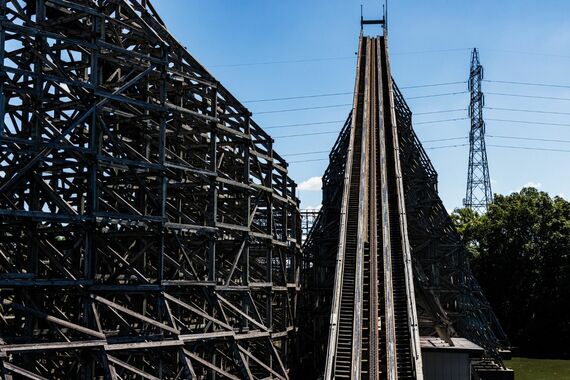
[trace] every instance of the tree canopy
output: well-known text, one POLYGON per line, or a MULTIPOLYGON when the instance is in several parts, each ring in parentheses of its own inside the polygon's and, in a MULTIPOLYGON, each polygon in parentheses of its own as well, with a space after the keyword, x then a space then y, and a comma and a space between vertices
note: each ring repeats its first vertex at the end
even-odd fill
POLYGON ((457 209, 451 216, 472 257, 472 267, 479 282, 513 345, 520 349, 520 354, 536 357, 569 357, 568 341, 570 333, 570 203, 560 197, 551 197, 546 193, 533 188, 524 188, 520 192, 507 195, 496 195, 486 214, 478 215, 470 209, 457 209))

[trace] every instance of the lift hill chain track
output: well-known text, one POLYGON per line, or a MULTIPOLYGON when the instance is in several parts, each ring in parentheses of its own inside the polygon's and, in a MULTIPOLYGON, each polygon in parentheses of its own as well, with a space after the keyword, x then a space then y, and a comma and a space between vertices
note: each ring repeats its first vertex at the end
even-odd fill
POLYGON ((302 366, 316 378, 323 374, 322 363, 326 361, 324 379, 423 379, 420 336, 438 336, 449 343, 452 337, 464 337, 485 348, 488 363, 500 369, 499 347, 508 344, 505 336, 469 268, 467 253, 437 193, 437 175, 411 126, 411 113, 391 76, 385 29, 383 37, 367 37, 361 34, 358 58, 353 109, 330 155, 330 162, 323 178, 323 205, 304 244, 303 307, 313 313, 315 319, 302 326, 303 336, 306 340, 302 366), (329 327, 328 339, 322 336, 322 331, 329 327))
POLYGON ((362 36, 360 42, 351 138, 345 176, 345 190, 341 223, 337 274, 332 303, 332 312, 325 379, 380 378, 381 374, 391 379, 421 378, 421 360, 409 246, 406 224, 401 171, 396 133, 394 111, 385 41, 383 37, 371 38, 362 36))

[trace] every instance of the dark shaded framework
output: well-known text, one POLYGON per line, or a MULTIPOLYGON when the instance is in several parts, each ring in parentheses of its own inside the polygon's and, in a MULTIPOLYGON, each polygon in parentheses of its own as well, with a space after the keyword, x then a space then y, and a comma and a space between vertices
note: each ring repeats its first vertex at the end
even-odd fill
MULTIPOLYGON (((392 81, 408 229, 408 233, 412 255, 415 293, 420 334, 424 336, 438 336, 449 342, 449 338, 459 336, 467 338, 485 348, 487 359, 500 365, 499 348, 508 346, 508 341, 495 315, 482 292, 470 269, 468 255, 437 192, 437 174, 412 127, 412 114, 396 84, 392 81)), ((329 157, 330 161, 323 177, 323 201, 321 210, 303 246, 304 258, 302 273, 303 294, 300 313, 314 313, 311 321, 302 321, 301 329, 304 349, 301 363, 305 371, 315 378, 322 376, 327 352, 327 337, 325 333, 329 327, 339 236, 343 179, 346 167, 346 154, 350 139, 351 114, 348 119, 329 157)))
POLYGON ((295 183, 287 176, 287 162, 272 149, 272 139, 250 117, 250 113, 171 36, 148 0, 0 0, 0 329, 0 370, 3 375, 38 379, 93 378, 123 379, 146 378, 287 378, 293 355, 299 281, 301 229, 295 183))
POLYGON ((304 241, 308 235, 319 214, 319 209, 300 209, 301 221, 301 228, 303 239, 304 241))
POLYGON ((340 217, 346 163, 347 159, 352 119, 352 112, 345 123, 329 155, 329 164, 322 178, 322 206, 303 245, 303 264, 301 280, 303 291, 299 308, 301 313, 310 313, 311 319, 301 319, 300 323, 302 352, 299 365, 303 373, 311 374, 307 378, 316 378, 323 373, 326 355, 333 289, 335 274, 337 251, 339 239, 340 217))
POLYGON ((469 256, 437 192, 437 174, 412 127, 412 113, 394 82, 395 106, 402 163, 403 177, 410 243, 412 247, 417 303, 421 335, 438 335, 444 339, 453 336, 460 336, 471 340, 486 349, 491 356, 498 358, 498 348, 508 347, 508 340, 469 266, 469 256))

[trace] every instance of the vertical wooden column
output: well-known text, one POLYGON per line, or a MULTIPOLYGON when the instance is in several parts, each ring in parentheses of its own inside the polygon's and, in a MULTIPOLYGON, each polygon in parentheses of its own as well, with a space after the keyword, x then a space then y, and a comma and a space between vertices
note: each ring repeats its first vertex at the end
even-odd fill
MULTIPOLYGON (((212 93, 211 102, 211 116, 214 118, 210 122, 211 131, 210 132, 210 171, 217 174, 217 146, 218 100, 218 83, 216 82, 213 88, 211 88, 212 93)), ((216 227, 217 215, 217 176, 212 176, 210 179, 210 185, 208 197, 208 201, 210 206, 207 218, 210 227, 216 227)), ((208 245, 208 281, 216 282, 216 237, 210 235, 208 245)))
MULTIPOLYGON (((44 37, 40 34, 36 34, 34 41, 35 46, 32 48, 37 52, 34 56, 34 74, 30 81, 34 83, 34 87, 33 96, 30 102, 27 102, 28 109, 23 110, 23 120, 33 120, 30 126, 30 137, 33 142, 33 149, 40 152, 43 147, 40 144, 42 133, 42 124, 39 117, 33 113, 39 113, 42 107, 41 105, 43 94, 43 81, 42 68, 44 65, 43 57, 46 53, 44 37)), ((39 249, 37 241, 39 237, 37 233, 39 222, 31 221, 29 225, 30 263, 30 273, 37 275, 40 267, 39 262, 39 249)), ((39 203, 38 194, 39 190, 37 182, 33 178, 36 172, 32 171, 26 175, 29 181, 30 190, 29 197, 29 207, 30 211, 41 211, 39 203)), ((36 18, 35 23, 38 25, 45 21, 45 5, 44 0, 36 0, 36 18)))
POLYGON ((159 134, 159 163, 161 167, 160 180, 160 215, 161 219, 159 244, 158 273, 158 283, 161 284, 164 278, 164 264, 165 236, 166 230, 165 225, 167 221, 166 207, 167 197, 167 181, 165 168, 166 154, 165 156, 166 146, 166 121, 168 116, 168 112, 166 107, 167 91, 168 69, 168 64, 169 54, 168 47, 164 45, 162 48, 162 62, 160 72, 160 103, 162 108, 160 117, 159 134))
POLYGON ((4 132, 5 101, 4 90, 4 82, 7 75, 4 70, 5 41, 5 30, 3 26, 3 22, 6 16, 6 0, 0 0, 0 138, 3 136, 4 132))
POLYGON ((287 259, 291 251, 287 246, 287 242, 289 237, 288 222, 289 212, 288 187, 287 175, 286 171, 281 171, 281 194, 283 199, 281 200, 282 206, 281 208, 282 212, 281 218, 282 228, 282 232, 281 241, 285 244, 283 250, 285 254, 283 265, 285 265, 284 272, 286 276, 284 280, 286 286, 290 281, 290 274, 286 267, 287 259))
MULTIPOLYGON (((271 332, 274 328, 273 313, 273 307, 272 307, 274 291, 273 276, 273 243, 272 241, 274 237, 273 230, 273 192, 266 192, 267 198, 267 234, 271 237, 266 241, 267 247, 267 281, 271 286, 267 288, 267 319, 271 332)), ((270 159, 268 163, 268 171, 265 186, 270 189, 273 189, 273 173, 274 169, 273 152, 273 140, 268 137, 268 155, 270 159)), ((269 363, 270 367, 273 367, 273 356, 269 355, 269 363)))
POLYGON ((301 245, 302 241, 301 220, 300 212, 299 212, 297 200, 297 185, 294 181, 290 180, 291 184, 291 201, 293 206, 292 209, 292 225, 291 229, 292 233, 292 236, 295 240, 295 246, 293 250, 294 252, 293 256, 295 260, 294 262, 295 274, 293 279, 297 290, 297 288, 300 283, 300 279, 301 263, 302 262, 300 253, 297 251, 297 247, 301 245))
MULTIPOLYGON (((267 244, 266 257, 267 266, 266 273, 266 282, 272 285, 268 287, 266 316, 271 328, 273 327, 272 299, 273 295, 273 268, 272 264, 273 260, 273 245, 270 240, 265 243, 267 244)), ((267 222, 266 231, 267 235, 273 238, 273 198, 271 192, 265 191, 267 198, 267 203, 266 218, 267 222)), ((273 142, 271 138, 269 138, 267 146, 269 160, 267 168, 267 172, 264 186, 271 189, 273 182, 273 142)))
MULTIPOLYGON (((286 290, 284 304, 284 328, 286 329, 294 325, 294 320, 291 319, 292 313, 292 303, 294 300, 294 295, 292 298, 290 295, 291 290, 288 286, 293 277, 294 269, 293 265, 294 255, 292 255, 292 251, 288 245, 289 234, 288 225, 289 209, 290 211, 289 201, 289 197, 287 173, 285 169, 287 165, 285 164, 284 170, 280 171, 281 189, 281 198, 279 201, 281 204, 281 221, 282 235, 280 240, 285 244, 281 247, 279 247, 282 269, 284 276, 284 285, 286 290)), ((283 351, 286 353, 289 348, 286 339, 282 339, 283 351)))
MULTIPOLYGON (((98 109, 93 109, 91 117, 91 121, 89 131, 89 139, 88 148, 91 158, 88 162, 88 186, 87 203, 85 213, 91 217, 87 229, 85 239, 84 275, 86 279, 93 280, 95 276, 96 236, 96 223, 94 214, 96 213, 98 205, 97 199, 98 195, 97 177, 98 167, 96 156, 100 150, 99 141, 99 132, 97 126, 98 109)), ((94 16, 92 45, 98 46, 92 50, 90 61, 90 75, 89 82, 95 89, 100 82, 101 70, 99 66, 99 51, 98 44, 99 40, 104 40, 104 22, 100 16, 94 16)))
MULTIPOLYGON (((285 196, 287 200, 287 210, 291 210, 291 225, 290 229, 291 233, 291 238, 295 239, 294 243, 289 241, 287 251, 291 254, 291 262, 292 282, 294 286, 291 290, 288 286, 288 292, 291 291, 294 295, 290 296, 292 308, 291 313, 293 318, 292 322, 293 332, 298 325, 299 325, 297 315, 298 291, 300 280, 300 265, 301 261, 297 254, 297 247, 300 243, 299 229, 301 228, 300 223, 300 215, 296 205, 296 184, 292 181, 290 181, 291 188, 290 195, 286 193, 285 196)), ((287 356, 293 361, 298 362, 300 358, 301 347, 300 349, 298 335, 295 331, 293 336, 293 340, 288 346, 287 356), (295 357, 291 355, 291 351, 294 346, 295 357)), ((290 180, 286 174, 284 180, 286 184, 290 180)), ((286 239, 289 239, 289 228, 286 232, 286 239)))
MULTIPOLYGON (((242 254, 243 260, 243 285, 248 286, 250 277, 249 255, 250 237, 250 232, 245 232, 244 235, 245 243, 244 250, 242 254)), ((248 184, 250 181, 251 174, 250 155, 250 148, 251 140, 248 140, 246 148, 244 152, 244 181, 248 184)), ((251 211, 251 194, 248 192, 245 214, 248 229, 250 229, 253 218, 251 211)), ((249 113, 246 119, 245 130, 245 134, 249 136, 251 135, 251 113, 249 113)))
MULTIPOLYGON (((241 255, 242 269, 242 286, 249 286, 250 272, 249 274, 250 264, 249 259, 250 232, 253 215, 251 215, 251 192, 245 192, 246 196, 244 211, 244 215, 247 231, 243 232, 243 250, 241 255)), ((250 156, 251 140, 248 138, 244 144, 243 161, 244 159, 243 172, 243 182, 249 185, 250 179, 250 156)), ((249 292, 244 294, 242 301, 242 308, 245 314, 249 315, 250 298, 253 301, 253 296, 250 289, 249 292)), ((251 136, 251 114, 248 110, 245 119, 244 132, 247 136, 251 136)), ((246 328, 249 323, 246 318, 242 320, 246 328)))

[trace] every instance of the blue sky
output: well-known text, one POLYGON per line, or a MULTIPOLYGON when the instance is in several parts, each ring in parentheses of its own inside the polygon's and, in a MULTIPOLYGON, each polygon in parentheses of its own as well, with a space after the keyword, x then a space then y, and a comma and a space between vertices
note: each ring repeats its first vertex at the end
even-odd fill
MULTIPOLYGON (((471 48, 478 47, 487 81, 483 83, 486 101, 487 148, 493 192, 507 194, 531 183, 550 194, 570 198, 570 178, 568 164, 570 157, 570 1, 483 0, 477 1, 418 1, 405 0, 389 2, 389 46, 393 76, 400 87, 467 81, 471 48), (498 83, 494 81, 554 84, 560 87, 498 83), (509 148, 505 146, 556 149, 561 151, 509 148), (499 110, 495 108, 515 109, 520 111, 499 110), (525 140, 529 138, 558 141, 525 140)), ((320 204, 320 191, 317 179, 325 170, 327 153, 294 155, 298 153, 329 151, 350 109, 351 94, 276 101, 250 102, 256 100, 309 95, 345 93, 353 91, 361 2, 367 18, 377 17, 381 12, 381 3, 377 1, 317 0, 306 1, 228 0, 155 0, 153 4, 175 37, 253 112, 254 119, 274 137, 277 151, 290 161, 290 174, 305 190, 299 191, 303 209, 320 204), (309 107, 327 107, 300 111, 274 112, 309 107), (288 137, 292 135, 323 132, 314 136, 288 137), (304 124, 300 126, 281 127, 292 124, 304 124)), ((448 210, 460 206, 465 193, 468 154, 467 137, 469 126, 466 110, 419 115, 428 112, 465 109, 469 103, 466 82, 452 85, 402 89, 414 115, 415 128, 439 175, 439 192, 448 210), (454 95, 411 99, 415 97, 454 93, 454 95), (459 138, 451 141, 428 142, 428 140, 459 138), (453 121, 425 123, 444 119, 461 119, 453 121), (460 146, 435 149, 430 148, 450 145, 460 146)), ((376 30, 370 26, 365 32, 373 35, 376 30)))

